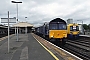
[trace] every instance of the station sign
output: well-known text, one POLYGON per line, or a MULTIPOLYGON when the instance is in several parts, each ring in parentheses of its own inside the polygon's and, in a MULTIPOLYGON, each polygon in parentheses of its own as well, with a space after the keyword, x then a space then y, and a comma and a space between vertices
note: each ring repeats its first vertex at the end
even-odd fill
MULTIPOLYGON (((1 18, 1 23, 8 23, 8 18, 1 18)), ((16 18, 9 18, 9 23, 16 23, 16 18)))

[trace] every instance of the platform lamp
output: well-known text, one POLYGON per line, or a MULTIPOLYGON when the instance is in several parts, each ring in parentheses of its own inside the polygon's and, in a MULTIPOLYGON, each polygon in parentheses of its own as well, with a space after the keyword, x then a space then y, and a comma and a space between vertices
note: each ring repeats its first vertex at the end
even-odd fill
MULTIPOLYGON (((25 21, 26 19, 27 20, 27 17, 25 17, 25 21)), ((26 22, 27 22, 27 21, 26 21, 26 22)))
MULTIPOLYGON (((20 1, 11 1, 12 3, 16 3, 17 9, 17 24, 18 22, 18 3, 23 3, 20 1)), ((17 29, 17 41, 19 41, 18 38, 18 26, 17 29)))

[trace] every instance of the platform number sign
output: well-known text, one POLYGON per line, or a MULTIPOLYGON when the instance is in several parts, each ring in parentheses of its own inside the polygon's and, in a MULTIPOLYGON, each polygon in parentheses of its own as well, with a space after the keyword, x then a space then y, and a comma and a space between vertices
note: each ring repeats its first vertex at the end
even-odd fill
POLYGON ((76 26, 73 26, 73 29, 76 29, 76 26))

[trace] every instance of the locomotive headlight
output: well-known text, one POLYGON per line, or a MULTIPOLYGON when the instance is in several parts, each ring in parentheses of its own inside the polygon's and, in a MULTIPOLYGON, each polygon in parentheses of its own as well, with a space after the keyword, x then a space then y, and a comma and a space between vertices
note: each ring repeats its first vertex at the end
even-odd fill
POLYGON ((70 34, 73 34, 73 32, 70 32, 70 34))
POLYGON ((51 37, 53 37, 52 35, 51 37))
POLYGON ((67 35, 65 34, 62 36, 67 37, 67 35))
POLYGON ((55 37, 54 36, 53 37, 54 33, 52 33, 51 38, 55 37))
POLYGON ((67 35, 64 36, 67 37, 67 35))

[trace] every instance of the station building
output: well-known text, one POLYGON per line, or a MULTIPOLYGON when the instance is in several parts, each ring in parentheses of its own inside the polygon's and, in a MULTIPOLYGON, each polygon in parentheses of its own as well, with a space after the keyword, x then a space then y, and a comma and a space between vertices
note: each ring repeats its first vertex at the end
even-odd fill
POLYGON ((15 30, 16 33, 17 31, 17 27, 18 29, 18 33, 28 33, 32 32, 33 25, 27 22, 20 22, 18 23, 13 25, 13 27, 15 30))

